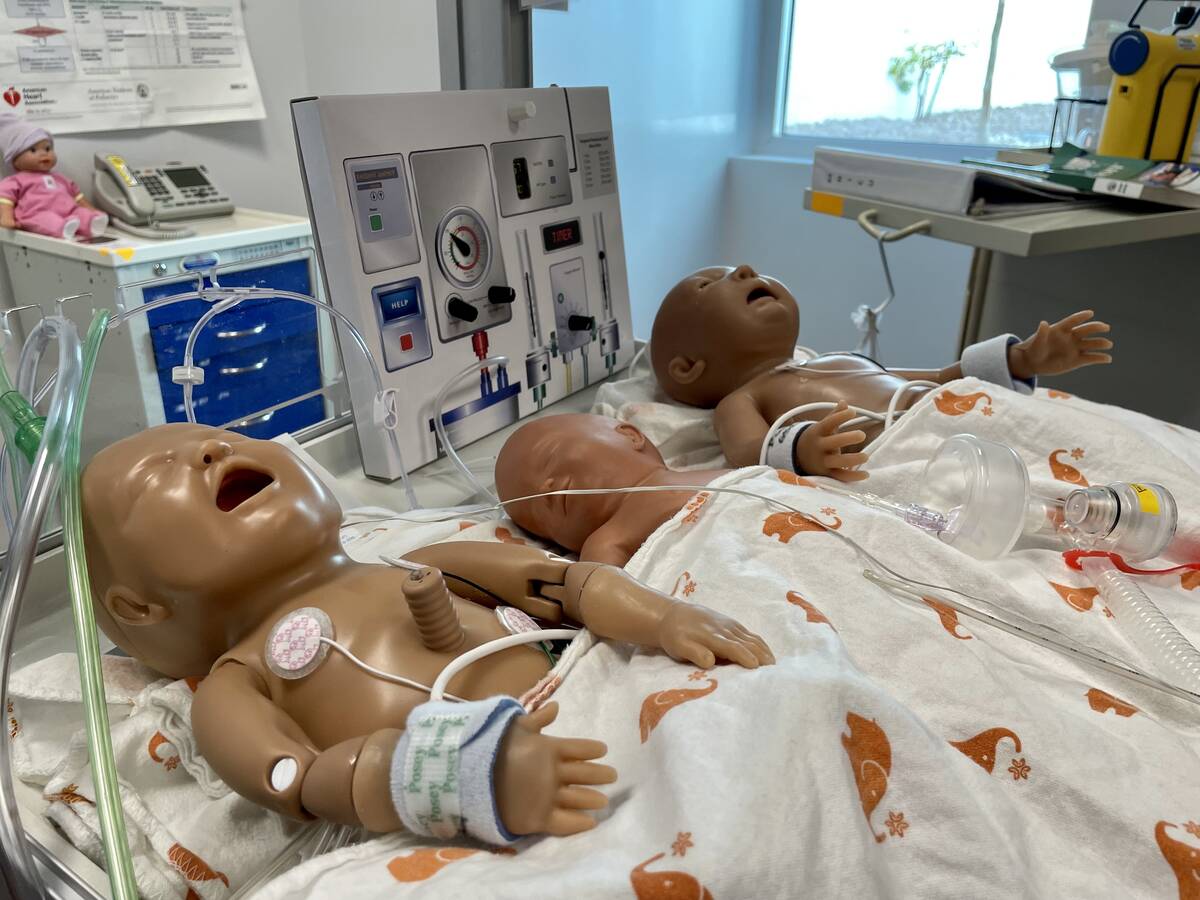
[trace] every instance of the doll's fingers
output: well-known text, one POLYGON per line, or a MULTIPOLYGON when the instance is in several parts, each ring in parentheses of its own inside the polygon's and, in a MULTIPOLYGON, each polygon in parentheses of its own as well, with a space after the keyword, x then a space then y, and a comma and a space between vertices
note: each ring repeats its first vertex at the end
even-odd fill
POLYGON ((1107 332, 1111 330, 1111 326, 1105 322, 1096 320, 1088 322, 1079 326, 1074 329, 1074 333, 1078 335, 1086 335, 1107 332))
POLYGON ((584 787, 569 786, 559 788, 556 793, 555 802, 558 807, 566 809, 597 810, 605 808, 608 803, 607 797, 598 791, 584 787))
POLYGON ((1084 350, 1100 350, 1111 349, 1114 345, 1112 340, 1104 338, 1088 338, 1079 342, 1079 347, 1084 350))
POLYGON ((824 461, 827 466, 832 469, 849 469, 866 463, 869 458, 868 454, 861 452, 856 453, 835 453, 827 454, 824 461))
POLYGON ((617 771, 611 766, 589 762, 571 761, 558 764, 557 772, 560 782, 566 784, 588 785, 613 784, 617 778, 617 771))
POLYGON ((683 641, 680 645, 680 656, 701 668, 710 668, 716 664, 716 657, 712 651, 696 642, 692 641, 683 641))
POLYGON ((551 814, 544 830, 551 835, 562 836, 574 834, 589 830, 595 827, 596 823, 595 819, 583 811, 555 809, 551 814))
POLYGON ((830 477, 842 482, 855 482, 865 480, 869 477, 869 473, 860 470, 846 469, 836 469, 830 472, 830 477))
POLYGON ((844 402, 840 402, 836 408, 825 416, 818 424, 822 432, 827 434, 837 430, 843 424, 851 419, 854 415, 854 411, 848 408, 844 402))
POLYGON ((827 450, 849 446, 859 443, 865 442, 866 438, 865 432, 858 430, 843 432, 839 432, 822 439, 822 447, 827 450))
POLYGON ((607 752, 607 745, 600 741, 581 738, 555 738, 555 749, 560 760, 564 762, 582 762, 603 757, 607 752))
POLYGON ((775 657, 764 639, 750 631, 739 625, 737 626, 742 639, 753 649, 762 664, 770 664, 775 662, 775 657))
POLYGON ((733 662, 745 668, 753 669, 759 666, 758 658, 743 644, 729 637, 714 634, 710 639, 710 648, 726 661, 733 662))
POLYGON ((1081 355, 1080 360, 1081 365, 1104 364, 1108 364, 1112 362, 1112 358, 1111 354, 1098 352, 1088 352, 1081 355))
POLYGON ((1093 310, 1087 309, 1078 311, 1064 318, 1057 323, 1058 326, 1072 327, 1079 325, 1093 318, 1095 314, 1093 310))
POLYGON ((524 717, 522 724, 528 729, 534 731, 540 731, 556 719, 558 712, 558 702, 551 701, 542 706, 537 710, 524 717))

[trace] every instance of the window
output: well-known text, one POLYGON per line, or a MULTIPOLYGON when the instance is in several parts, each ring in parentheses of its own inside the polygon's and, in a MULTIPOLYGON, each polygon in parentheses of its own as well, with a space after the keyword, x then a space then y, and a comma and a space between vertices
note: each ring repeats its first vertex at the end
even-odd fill
POLYGON ((788 38, 780 54, 784 70, 774 132, 777 136, 962 145, 1046 146, 1060 86, 1050 61, 1056 54, 1084 46, 1093 0, 907 0, 903 3, 869 0, 840 4, 795 0, 783 8, 788 38))

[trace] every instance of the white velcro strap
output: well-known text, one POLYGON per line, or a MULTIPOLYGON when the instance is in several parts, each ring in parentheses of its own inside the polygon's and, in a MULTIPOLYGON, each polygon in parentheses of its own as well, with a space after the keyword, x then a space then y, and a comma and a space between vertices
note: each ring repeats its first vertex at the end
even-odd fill
POLYGON ((418 705, 409 715, 405 731, 394 753, 391 769, 391 798, 404 826, 412 833, 449 839, 463 831, 481 841, 497 845, 511 844, 519 837, 508 832, 501 821, 495 795, 494 770, 500 743, 513 718, 523 713, 521 705, 511 697, 500 696, 468 703, 433 701, 418 705))
POLYGON ((795 444, 804 430, 814 424, 814 422, 802 422, 777 430, 764 449, 763 462, 771 467, 799 474, 799 469, 795 461, 795 444))
POLYGON ((1037 377, 1027 380, 1014 378, 1009 370, 1008 359, 1008 348, 1020 340, 1013 334, 1004 334, 969 346, 964 349, 960 363, 963 376, 973 377, 1017 391, 1024 394, 1032 394, 1037 384, 1037 377))

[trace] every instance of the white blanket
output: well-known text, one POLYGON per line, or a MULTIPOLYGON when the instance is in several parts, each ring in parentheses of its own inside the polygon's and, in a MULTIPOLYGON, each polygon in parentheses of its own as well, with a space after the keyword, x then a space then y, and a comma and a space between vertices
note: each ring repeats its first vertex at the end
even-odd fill
MULTIPOLYGON (((395 897, 424 891, 441 897, 600 896, 676 897, 869 896, 972 897, 1051 896, 1194 897, 1200 870, 1200 717, 1196 707, 1078 663, 932 603, 900 599, 863 579, 864 560, 839 538, 755 501, 713 493, 660 528, 629 564, 632 573, 665 591, 733 614, 770 641, 779 663, 753 672, 726 665, 704 672, 625 646, 600 643, 581 659, 555 695, 563 708, 554 733, 602 738, 621 776, 598 828, 570 839, 527 839, 509 856, 467 846, 414 848, 412 839, 394 836, 303 865, 267 888, 264 897, 395 897)), ((1200 436, 1131 414, 1044 392, 1030 399, 989 386, 959 382, 923 402, 874 449, 871 487, 905 486, 940 436, 969 429, 995 434, 1019 448, 1041 484, 1081 474, 1098 482, 1131 476, 1165 482, 1176 494, 1190 529, 1200 508, 1200 436)), ((977 563, 896 519, 767 469, 748 469, 726 476, 722 483, 783 498, 868 547, 890 567, 927 581, 953 585, 1046 622, 1075 638, 1133 658, 1114 621, 1082 579, 1049 550, 1023 551, 999 563, 977 563)), ((1200 638, 1194 578, 1153 579, 1150 590, 1192 640, 1200 638)))

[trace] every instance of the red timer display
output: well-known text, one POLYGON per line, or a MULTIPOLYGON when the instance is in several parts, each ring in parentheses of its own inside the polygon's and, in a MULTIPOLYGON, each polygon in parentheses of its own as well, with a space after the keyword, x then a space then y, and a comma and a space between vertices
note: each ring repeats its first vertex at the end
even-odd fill
POLYGON ((577 219, 569 221, 543 226, 542 231, 544 248, 546 252, 550 252, 582 243, 580 221, 577 219))

